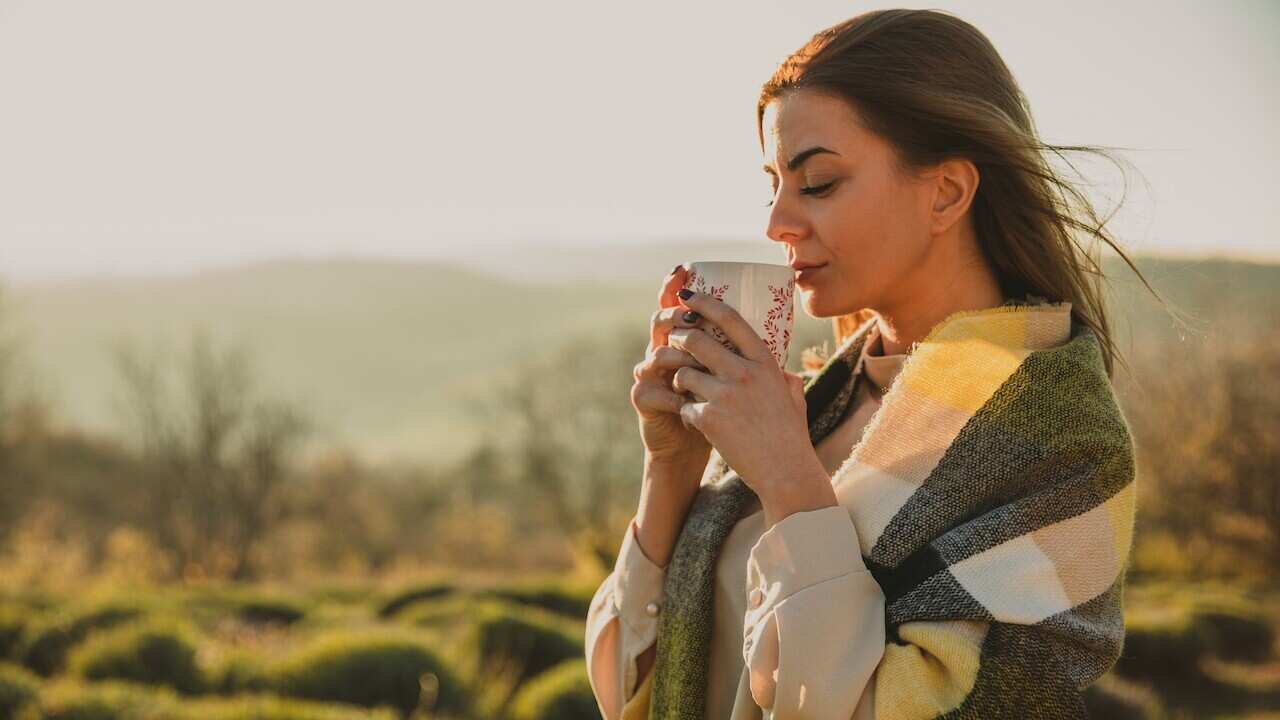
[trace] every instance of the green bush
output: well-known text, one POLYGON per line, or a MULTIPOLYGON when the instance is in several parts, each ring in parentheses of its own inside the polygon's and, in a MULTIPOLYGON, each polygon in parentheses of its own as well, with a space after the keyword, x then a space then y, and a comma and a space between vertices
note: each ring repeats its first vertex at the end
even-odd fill
POLYGON ((128 600, 112 600, 104 603, 83 607, 67 609, 26 626, 17 656, 24 665, 47 678, 63 668, 69 650, 93 632, 110 628, 121 623, 143 617, 148 611, 146 606, 128 600))
POLYGON ((1210 597, 1199 599, 1194 603, 1193 618, 1199 632, 1205 639, 1211 652, 1224 660, 1248 662, 1261 662, 1271 658, 1275 638, 1274 630, 1267 615, 1253 604, 1237 598, 1210 597))
POLYGON ((40 690, 40 680, 36 675, 18 665, 6 663, 0 663, 0 718, 14 718, 22 708, 38 699, 40 690))
POLYGON ((514 606, 489 605, 479 608, 466 645, 473 662, 473 669, 479 674, 493 664, 509 665, 513 662, 522 668, 516 684, 533 677, 566 660, 582 656, 585 629, 582 625, 537 608, 514 606))
POLYGON ((25 629, 28 623, 29 613, 14 605, 0 605, 0 661, 9 659, 18 660, 21 643, 25 629))
POLYGON ((251 623, 270 623, 290 625, 304 618, 310 610, 311 603, 290 593, 285 594, 239 583, 225 583, 210 587, 189 589, 183 592, 182 615, 200 622, 216 622, 229 615, 251 623))
POLYGON ((528 682, 513 698, 509 713, 512 720, 601 720, 598 704, 589 683, 585 658, 575 660, 567 660, 528 682))
POLYGON ((280 598, 258 597, 250 597, 242 601, 237 609, 237 614, 247 621, 259 623, 274 623, 289 625, 303 618, 307 612, 299 605, 289 600, 280 598))
POLYGON ((509 703, 526 682, 564 661, 582 657, 585 628, 582 624, 543 609, 498 602, 492 602, 477 609, 473 623, 464 635, 458 648, 459 662, 467 671, 476 692, 477 706, 482 717, 498 717, 504 714, 509 703))
POLYGON ((127 720, 177 717, 179 704, 172 690, 160 690, 122 681, 111 681, 92 684, 64 680, 48 684, 41 692, 37 702, 28 706, 18 717, 22 720, 127 720))
POLYGON ((164 620, 126 625, 96 633, 74 650, 68 660, 68 669, 75 675, 91 680, 117 679, 152 685, 169 686, 182 693, 191 694, 203 691, 204 682, 196 660, 196 642, 191 631, 176 623, 164 620))
POLYGON ((1126 614, 1126 631, 1122 652, 1113 670, 1124 678, 1149 682, 1160 688, 1199 683, 1205 679, 1200 667, 1200 660, 1210 647, 1210 641, 1201 625, 1194 622, 1194 616, 1189 607, 1172 603, 1163 607, 1126 614))
POLYGON ((269 694, 253 694, 230 698, 213 698, 192 700, 183 703, 175 720, 400 720, 400 715, 393 708, 385 707, 372 709, 340 704, 322 703, 281 697, 269 694))
POLYGON ((477 596, 497 598, 528 606, 540 608, 562 615, 578 619, 585 619, 596 588, 583 585, 572 585, 556 580, 535 580, 482 589, 477 592, 477 596))
POLYGON ((155 688, 119 681, 91 683, 64 680, 50 684, 33 704, 17 717, 21 720, 175 720, 399 720, 399 715, 390 708, 365 709, 348 705, 320 703, 281 697, 269 694, 253 694, 230 698, 197 698, 183 700, 168 688, 155 688))
POLYGON ((466 595, 452 595, 441 598, 419 602, 414 604, 399 614, 396 620, 424 627, 440 628, 472 623, 489 608, 507 608, 510 604, 496 599, 484 599, 466 595))
POLYGON ((226 695, 231 695, 246 692, 268 691, 273 689, 266 663, 261 660, 258 654, 240 650, 232 650, 217 662, 214 668, 209 671, 206 681, 206 689, 210 692, 226 695))
POLYGON ((367 707, 386 703, 406 714, 418 707, 428 675, 434 675, 439 692, 432 709, 450 712, 462 711, 468 708, 467 696, 461 684, 435 653, 420 642, 380 633, 351 633, 339 632, 319 639, 272 667, 269 672, 276 691, 289 696, 350 703, 367 707))
POLYGON ((382 604, 377 612, 378 616, 384 618, 392 617, 408 606, 420 601, 440 598, 458 592, 458 588, 454 583, 440 581, 411 587, 396 593, 382 604))
POLYGON ((1126 681, 1113 674, 1107 674, 1085 689, 1084 699, 1090 720, 1159 720, 1164 718, 1164 711, 1158 697, 1150 688, 1126 681))

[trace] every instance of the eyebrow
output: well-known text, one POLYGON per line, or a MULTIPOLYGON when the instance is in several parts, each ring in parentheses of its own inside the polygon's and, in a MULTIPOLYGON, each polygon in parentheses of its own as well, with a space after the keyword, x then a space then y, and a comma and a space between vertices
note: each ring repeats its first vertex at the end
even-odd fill
MULTIPOLYGON (((787 170, 793 172, 809 158, 817 154, 827 153, 839 155, 839 153, 821 146, 814 146, 798 153, 787 162, 787 170)), ((768 165, 763 166, 764 171, 770 174, 775 174, 774 170, 768 165)))

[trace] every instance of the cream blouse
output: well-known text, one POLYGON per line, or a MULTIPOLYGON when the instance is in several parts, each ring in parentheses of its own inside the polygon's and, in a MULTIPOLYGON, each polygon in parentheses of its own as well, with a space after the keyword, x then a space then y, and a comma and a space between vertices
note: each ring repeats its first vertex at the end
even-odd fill
MULTIPOLYGON (((831 553, 827 549, 858 547, 856 531, 847 508, 837 506, 791 514, 766 531, 759 499, 727 536, 717 563, 706 716, 710 720, 773 720, 773 707, 806 707, 805 717, 850 717, 854 720, 873 720, 873 675, 885 651, 884 595, 858 553, 831 553)), ((634 516, 623 539, 615 567, 595 593, 588 613, 585 646, 590 683, 605 720, 620 720, 623 707, 644 679, 637 677, 637 657, 655 643, 665 570, 650 560, 638 546, 634 516)), ((845 420, 815 448, 828 472, 834 474, 860 439, 882 396, 901 368, 906 354, 883 355, 878 329, 873 326, 854 371, 865 373, 845 420)))

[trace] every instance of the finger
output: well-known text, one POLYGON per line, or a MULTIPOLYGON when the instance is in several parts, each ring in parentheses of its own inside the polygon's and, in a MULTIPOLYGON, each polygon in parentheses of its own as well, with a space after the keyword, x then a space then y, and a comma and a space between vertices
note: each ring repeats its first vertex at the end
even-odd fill
POLYGON ((690 402, 687 397, 655 383, 646 383, 636 387, 633 399, 638 408, 656 412, 663 412, 678 413, 685 402, 690 402))
POLYGON ((675 372, 672 379, 672 387, 676 392, 691 393, 708 400, 716 397, 726 383, 713 375, 694 368, 678 368, 675 372))
POLYGON ((700 363, 711 370, 717 376, 723 378, 739 378, 747 368, 747 361, 726 347, 708 332, 698 328, 676 328, 669 333, 668 344, 677 349, 688 352, 700 363))
POLYGON ((703 432, 708 406, 708 402, 691 402, 686 400, 678 411, 683 425, 688 429, 696 429, 703 432))
MULTIPOLYGON (((687 278, 687 270, 682 262, 665 278, 663 286, 659 294, 659 309, 680 306, 680 300, 677 293, 683 286, 687 278)), ((655 325, 651 329, 650 350, 665 344, 670 328, 661 328, 655 325)))
POLYGON ((655 328, 659 328, 669 334, 672 329, 679 327, 697 327, 702 320, 701 316, 679 305, 669 307, 656 310, 651 317, 651 325, 655 328))
POLYGON ((635 366, 634 376, 637 381, 654 380, 659 381, 664 387, 669 385, 670 380, 669 373, 681 367, 687 366, 702 370, 707 370, 693 356, 686 352, 672 347, 667 344, 656 349, 643 361, 635 366))
POLYGON ((730 305, 707 293, 689 291, 680 300, 685 306, 698 312, 701 316, 717 326, 740 351, 745 358, 759 362, 772 358, 772 354, 767 345, 750 324, 730 305))

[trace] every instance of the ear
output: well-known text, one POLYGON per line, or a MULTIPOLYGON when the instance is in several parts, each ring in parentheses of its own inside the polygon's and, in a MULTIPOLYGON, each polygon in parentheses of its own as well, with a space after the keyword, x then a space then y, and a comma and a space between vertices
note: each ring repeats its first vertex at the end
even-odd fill
POLYGON ((966 158, 958 157, 944 160, 936 166, 932 175, 936 189, 932 211, 935 232, 943 232, 960 219, 969 209, 976 194, 980 181, 980 172, 974 163, 966 158))

